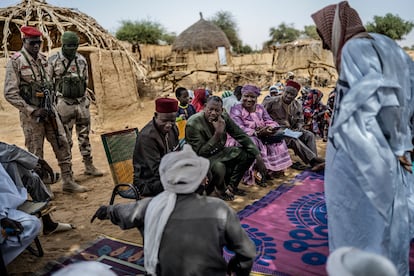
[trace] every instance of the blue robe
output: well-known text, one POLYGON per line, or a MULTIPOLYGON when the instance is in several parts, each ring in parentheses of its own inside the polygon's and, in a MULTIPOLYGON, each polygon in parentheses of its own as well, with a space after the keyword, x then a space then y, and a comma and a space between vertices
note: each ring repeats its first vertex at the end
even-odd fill
MULTIPOLYGON (((40 220, 36 217, 18 210, 17 209, 27 198, 27 192, 25 188, 16 186, 2 165, 0 163, 0 220, 6 217, 21 223, 24 228, 23 232, 20 235, 20 243, 14 235, 6 238, 0 235, 0 248, 3 254, 4 261, 7 266, 10 262, 15 258, 34 240, 40 231, 41 225, 40 220)), ((0 234, 2 229, 0 225, 0 234)))
POLYGON ((398 156, 407 155, 412 148, 412 132, 410 121, 413 117, 414 100, 413 61, 393 40, 379 34, 370 34, 373 38, 355 38, 348 41, 343 48, 339 80, 336 89, 336 98, 334 114, 332 119, 326 158, 325 189, 328 216, 329 242, 330 251, 343 246, 351 246, 386 256, 397 266, 400 275, 408 275, 408 261, 410 240, 413 236, 413 197, 412 187, 414 183, 413 175, 404 170, 398 161, 398 156))

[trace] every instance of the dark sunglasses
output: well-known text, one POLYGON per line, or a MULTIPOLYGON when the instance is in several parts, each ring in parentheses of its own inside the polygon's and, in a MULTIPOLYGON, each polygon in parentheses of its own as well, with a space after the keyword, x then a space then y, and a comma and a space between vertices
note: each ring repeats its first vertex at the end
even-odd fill
POLYGON ((39 40, 40 41, 29 41, 29 43, 31 46, 38 45, 39 45, 43 42, 39 40))

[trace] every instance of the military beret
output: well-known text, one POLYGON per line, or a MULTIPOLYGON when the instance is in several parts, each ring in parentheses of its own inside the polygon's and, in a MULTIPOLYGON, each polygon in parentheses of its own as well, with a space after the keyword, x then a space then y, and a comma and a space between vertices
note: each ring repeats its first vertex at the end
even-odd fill
POLYGON ((79 35, 78 37, 77 33, 71 31, 67 31, 65 32, 64 32, 61 38, 62 44, 79 44, 79 35))
POLYGON ((23 38, 37 37, 41 37, 42 35, 42 34, 37 28, 30 26, 22 26, 20 29, 20 30, 22 34, 23 38))

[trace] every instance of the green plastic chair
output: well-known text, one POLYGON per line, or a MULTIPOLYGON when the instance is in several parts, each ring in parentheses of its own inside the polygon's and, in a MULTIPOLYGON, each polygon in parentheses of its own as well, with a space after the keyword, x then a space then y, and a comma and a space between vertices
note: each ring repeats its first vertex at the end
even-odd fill
POLYGON ((137 187, 133 183, 133 156, 136 140, 138 136, 138 128, 132 128, 103 134, 102 133, 101 137, 115 186, 110 200, 110 205, 112 205, 115 199, 116 195, 118 195, 124 198, 140 200, 140 194, 137 187))

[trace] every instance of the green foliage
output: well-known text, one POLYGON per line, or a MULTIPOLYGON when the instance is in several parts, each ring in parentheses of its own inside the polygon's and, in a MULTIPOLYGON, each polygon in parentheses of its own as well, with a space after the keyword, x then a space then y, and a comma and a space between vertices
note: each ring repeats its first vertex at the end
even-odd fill
POLYGON ((269 31, 269 34, 271 38, 266 44, 269 46, 270 45, 279 43, 281 44, 294 41, 294 40, 298 39, 301 33, 302 32, 296 29, 295 29, 293 24, 291 24, 281 23, 277 28, 271 27, 269 31))
POLYGON ((320 40, 320 38, 317 32, 316 27, 315 25, 307 25, 309 26, 304 26, 304 29, 303 34, 307 37, 317 40, 320 40))
POLYGON ((253 52, 253 49, 248 45, 244 45, 242 46, 238 49, 237 53, 244 54, 249 54, 253 52))
POLYGON ((237 24, 231 12, 225 11, 219 11, 210 19, 208 20, 220 28, 226 35, 232 47, 235 52, 240 52, 244 46, 242 46, 242 42, 239 37, 237 24))
POLYGON ((408 50, 412 51, 413 49, 414 51, 414 45, 411 45, 411 47, 409 46, 404 46, 403 49, 407 51, 408 50))
POLYGON ((394 15, 388 12, 384 17, 378 16, 374 16, 374 22, 368 22, 366 26, 365 26, 368 32, 373 32, 383 34, 395 40, 399 40, 403 39, 404 35, 408 34, 414 26, 413 22, 402 20, 398 15, 394 15))
POLYGON ((173 44, 177 36, 176 33, 172 32, 174 33, 164 33, 162 36, 161 40, 165 41, 168 45, 169 45, 173 44))
POLYGON ((159 40, 163 40, 167 34, 161 24, 148 20, 135 21, 135 22, 127 20, 121 22, 121 26, 116 32, 116 38, 120 40, 127 41, 131 43, 154 44, 158 44, 159 40))

